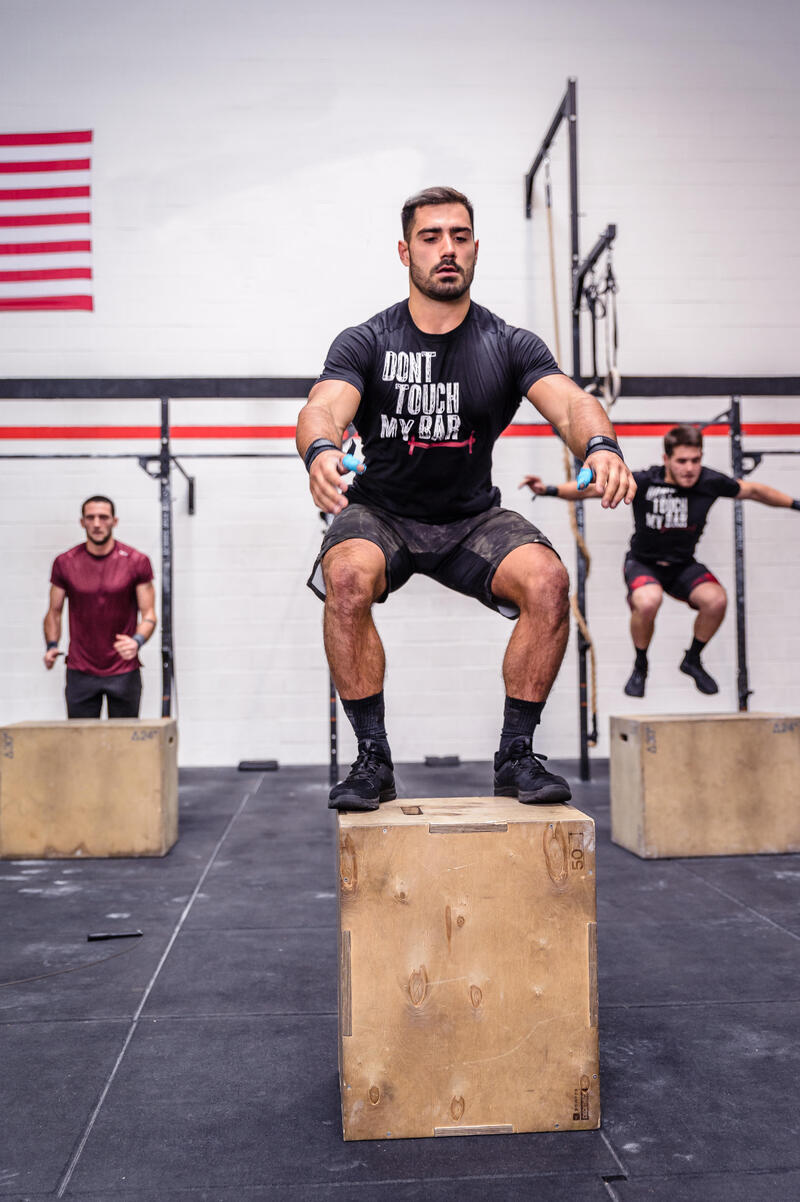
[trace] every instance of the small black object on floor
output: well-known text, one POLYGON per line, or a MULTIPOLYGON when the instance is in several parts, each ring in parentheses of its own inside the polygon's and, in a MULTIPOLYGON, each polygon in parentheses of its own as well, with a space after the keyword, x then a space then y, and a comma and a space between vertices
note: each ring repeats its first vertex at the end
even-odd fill
MULTIPOLYGON (((800 1062, 796 1033, 800 985, 800 861, 795 855, 644 861, 610 843, 607 770, 596 761, 591 784, 577 782, 574 762, 552 764, 573 786, 574 803, 597 819, 602 1130, 592 1132, 343 1143, 338 1098, 335 816, 327 807, 326 768, 282 768, 278 774, 244 777, 235 769, 193 769, 181 773, 181 838, 165 859, 0 862, 0 1104, 3 1116, 0 1199, 33 1202, 62 1197, 78 1202, 447 1202, 566 1202, 780 1202, 800 1196, 800 1144, 795 1137, 794 1097, 800 1062), (86 931, 134 933, 144 936, 87 946, 86 931)), ((491 765, 466 762, 448 771, 420 764, 397 766, 400 797, 483 795, 491 789, 491 765)))

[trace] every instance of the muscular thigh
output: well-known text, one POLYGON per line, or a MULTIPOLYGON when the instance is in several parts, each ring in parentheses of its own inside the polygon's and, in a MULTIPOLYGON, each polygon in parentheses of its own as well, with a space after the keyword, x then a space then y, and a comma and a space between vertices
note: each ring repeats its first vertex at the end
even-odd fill
POLYGON ((725 594, 721 584, 711 571, 703 564, 697 561, 693 561, 680 571, 669 590, 672 596, 689 603, 691 607, 697 609, 707 600, 715 605, 725 594))
POLYGON ((498 507, 476 517, 450 552, 431 570, 426 573, 447 587, 476 598, 488 607, 511 619, 519 616, 518 589, 510 584, 520 576, 514 565, 523 558, 530 563, 561 565, 557 554, 543 533, 519 514, 498 507), (506 570, 498 577, 499 571, 504 564, 506 570))
POLYGON ((688 597, 688 603, 691 608, 698 611, 709 610, 724 610, 727 598, 724 588, 717 582, 704 581, 692 589, 688 597))
POLYGON ((322 568, 327 594, 339 584, 344 587, 357 586, 369 592, 374 601, 386 593, 386 560, 383 550, 375 543, 366 539, 353 538, 336 544, 326 552, 322 561, 322 568))
POLYGON ((549 544, 534 543, 517 547, 506 555, 495 572, 492 589, 495 596, 513 601, 519 608, 528 599, 535 598, 542 590, 554 587, 565 592, 570 584, 567 571, 557 555, 549 544))
POLYGON ((632 613, 647 614, 654 614, 659 608, 663 599, 663 590, 660 584, 653 582, 637 586, 628 596, 628 603, 632 613))
POLYGON ((307 585, 322 599, 326 598, 328 582, 333 568, 340 565, 352 566, 353 570, 362 570, 371 575, 377 586, 374 600, 384 602, 390 591, 394 591, 407 581, 412 571, 409 554, 403 539, 388 518, 374 509, 360 504, 350 504, 328 526, 307 585))
POLYGON ((663 599, 664 591, 670 592, 670 582, 675 572, 667 565, 645 564, 628 555, 624 564, 623 573, 627 589, 628 605, 633 613, 654 613, 659 607, 663 599))

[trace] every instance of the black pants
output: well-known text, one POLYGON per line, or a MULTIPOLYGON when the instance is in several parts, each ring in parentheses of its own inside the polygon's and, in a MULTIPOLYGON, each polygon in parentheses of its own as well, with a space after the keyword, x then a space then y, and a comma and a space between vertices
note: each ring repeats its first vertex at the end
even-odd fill
POLYGON ((66 686, 65 693, 68 718, 100 718, 103 696, 107 698, 108 718, 138 718, 142 686, 140 669, 109 676, 100 676, 68 668, 66 672, 66 686))

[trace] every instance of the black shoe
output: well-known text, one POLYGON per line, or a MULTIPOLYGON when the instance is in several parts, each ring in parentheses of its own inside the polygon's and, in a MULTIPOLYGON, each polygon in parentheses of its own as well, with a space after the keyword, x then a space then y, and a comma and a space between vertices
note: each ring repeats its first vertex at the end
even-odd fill
POLYGON ((365 739, 358 743, 358 753, 347 777, 330 791, 328 808, 346 811, 368 811, 377 810, 381 802, 389 801, 396 798, 393 764, 387 747, 372 739, 365 739))
POLYGON ((634 666, 630 676, 624 687, 624 693, 629 696, 639 698, 644 697, 647 672, 641 670, 638 666, 634 666))
POLYGON ((527 804, 570 801, 572 796, 569 786, 563 777, 547 772, 540 762, 548 757, 532 752, 529 739, 524 736, 515 739, 503 750, 496 753, 494 759, 494 796, 516 797, 521 803, 527 804))
POLYGON ((716 682, 704 669, 698 660, 691 660, 687 651, 680 666, 680 671, 692 677, 695 681, 697 689, 704 694, 710 695, 718 693, 718 686, 716 682))

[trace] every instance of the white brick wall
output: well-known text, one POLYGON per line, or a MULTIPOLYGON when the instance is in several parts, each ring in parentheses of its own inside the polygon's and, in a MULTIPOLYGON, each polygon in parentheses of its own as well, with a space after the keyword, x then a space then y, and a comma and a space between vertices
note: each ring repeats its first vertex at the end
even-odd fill
MULTIPOLYGON (((356 0, 329 7, 302 1, 284 8, 245 0, 121 4, 67 0, 51 6, 6 0, 0 55, 1 129, 93 128, 94 314, 2 313, 0 347, 5 376, 314 375, 335 332, 398 299, 405 287, 395 250, 401 199, 425 183, 450 181, 473 196, 481 244, 475 299, 552 340, 545 225, 539 182, 533 223, 522 216, 522 179, 571 73, 579 78, 582 243, 585 250, 610 220, 620 227, 614 262, 620 282, 621 368, 628 374, 797 374, 796 224, 800 169, 791 149, 800 106, 795 78, 797 15, 787 3, 644 6, 625 0, 605 4, 448 0, 432 8, 418 0, 387 9, 356 0)), ((299 462, 186 461, 198 480, 198 514, 187 516, 183 480, 175 478, 175 621, 183 762, 204 764, 273 755, 284 762, 321 762, 327 754, 327 676, 320 636, 321 606, 303 585, 322 532, 299 462)), ((63 670, 41 668, 41 624, 52 557, 78 540, 77 505, 89 492, 108 492, 118 500, 121 538, 150 554, 159 572, 158 487, 131 461, 4 462, 0 466, 0 533, 5 571, 0 610, 4 656, 0 716, 6 721, 62 715, 63 670)), ((388 712, 398 758, 447 753, 488 757, 495 744, 502 699, 499 669, 508 622, 418 579, 376 613, 389 658, 388 712)), ((750 665, 755 707, 797 710, 798 514, 746 507, 750 665)), ((606 753, 607 714, 631 708, 621 691, 631 660, 620 568, 630 528, 628 515, 586 506, 594 559, 587 603, 600 658, 601 753, 606 753)), ((692 621, 685 608, 667 600, 659 620, 645 712, 732 709, 736 705, 733 614, 706 655, 722 693, 704 700, 676 670, 692 621)), ((500 442, 495 468, 506 502, 535 517, 574 567, 566 506, 515 491, 525 470, 559 479, 561 452, 550 439, 500 442)), ((0 424, 158 424, 157 403, 0 403, 0 424)), ((293 424, 298 402, 175 402, 174 423, 293 424)), ((577 753, 574 641, 546 713, 540 746, 554 755, 577 753)), ((566 142, 563 132, 553 152, 562 342, 568 348, 566 142)), ((733 588, 731 505, 721 500, 712 513, 700 555, 733 588)), ((618 418, 711 418, 723 400, 620 402, 618 418)), ((154 444, 6 442, 0 451, 151 451, 154 444)), ((800 458, 767 459, 757 476, 800 496, 800 458)), ((745 420, 796 420, 797 401, 745 401, 745 420)), ((160 664, 156 648, 146 651, 144 714, 159 712, 160 664)), ((634 439, 626 449, 635 467, 658 461, 657 440, 634 439)), ((177 450, 261 450, 264 443, 179 443, 177 450)), ((706 461, 727 471, 727 443, 709 438, 706 461)))
MULTIPOLYGON (((197 514, 188 516, 184 482, 175 474, 175 618, 179 713, 184 763, 212 763, 273 756, 284 762, 323 762, 327 752, 327 671, 321 646, 321 605, 304 585, 322 532, 299 460, 187 460, 183 463, 197 477, 197 514)), ((60 462, 3 464, 3 538, 7 574, 0 619, 6 638, 6 665, 0 702, 3 721, 62 716, 62 667, 49 674, 41 667, 41 628, 53 555, 78 541, 77 511, 81 498, 96 490, 114 495, 120 516, 119 536, 150 554, 159 578, 159 489, 132 461, 60 462)), ((399 759, 450 753, 488 758, 496 740, 503 694, 499 668, 511 624, 467 600, 418 577, 375 613, 388 655, 387 706, 394 750, 399 759)), ((796 709, 795 671, 800 641, 795 629, 796 592, 800 582, 797 513, 746 505, 748 629, 754 708, 796 709)), ((607 717, 633 707, 620 693, 632 661, 620 568, 630 534, 630 514, 586 504, 587 529, 593 560, 586 596, 599 662, 600 755, 607 752, 607 717)), ((649 695, 636 712, 701 712, 736 708, 734 612, 705 656, 721 687, 719 698, 703 699, 676 667, 690 638, 691 616, 684 606, 666 600, 652 648, 649 695)), ((553 439, 501 439, 496 452, 496 477, 508 504, 531 516, 551 537, 574 576, 574 559, 566 504, 545 497, 533 503, 515 486, 528 469, 554 481, 561 477, 561 452, 553 439)), ((577 747, 575 640, 548 706, 538 744, 553 755, 574 755, 577 747)), ((700 555, 734 592, 732 505, 721 499, 712 511, 700 555)), ((225 418, 233 424, 289 421, 297 402, 228 403, 225 418)), ((800 496, 800 456, 767 459, 757 476, 800 496)), ((152 423, 155 405, 90 406, 98 425, 108 421, 152 423)), ((52 403, 31 406, 30 420, 62 424, 86 419, 86 406, 52 403)), ((146 651, 144 715, 160 712, 160 659, 156 647, 146 651)), ((212 402, 172 402, 174 424, 198 424, 218 411, 212 402)), ((689 406, 696 417, 711 417, 721 404, 706 399, 693 403, 664 401, 659 415, 680 420, 689 406)), ((630 438, 625 446, 631 464, 644 466, 659 459, 658 439, 630 438)), ((745 418, 754 421, 786 418, 786 401, 745 401, 745 418)), ((728 440, 707 438, 706 462, 727 471, 728 440)), ((620 401, 620 421, 651 413, 650 403, 620 401)), ((57 443, 59 450, 119 451, 119 443, 57 443)), ((184 449, 232 450, 240 443, 183 443, 184 449)), ((0 425, 13 424, 18 407, 0 403, 0 425)), ((349 732, 343 729, 343 759, 353 750, 349 732)), ((45 443, 19 442, 17 450, 41 450, 45 443)), ((785 439, 780 445, 800 450, 800 439, 785 439)))

